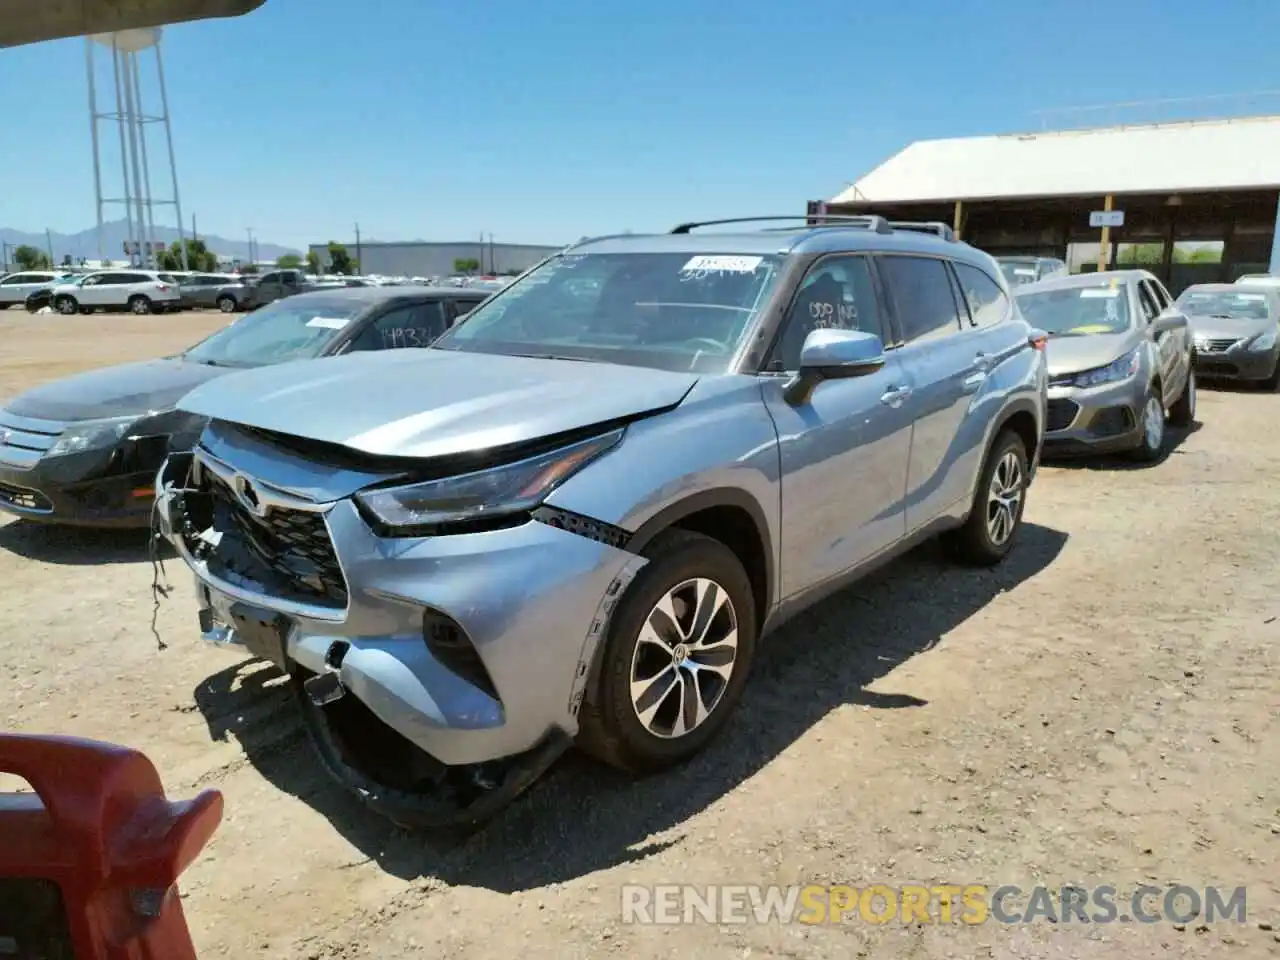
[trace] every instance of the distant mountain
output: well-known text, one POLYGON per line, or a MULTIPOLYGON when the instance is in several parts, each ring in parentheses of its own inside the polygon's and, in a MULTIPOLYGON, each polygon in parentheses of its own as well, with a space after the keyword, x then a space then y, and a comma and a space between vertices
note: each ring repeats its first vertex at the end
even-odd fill
MULTIPOLYGON (((61 262, 68 253, 74 261, 80 258, 97 259, 99 255, 96 228, 92 227, 74 234, 51 233, 55 265, 61 262)), ((113 260, 124 260, 124 243, 129 237, 126 220, 104 222, 103 233, 105 256, 113 260)), ((221 255, 247 260, 249 256, 248 237, 237 240, 231 240, 217 235, 201 233, 199 237, 211 251, 221 255)), ((14 246, 26 244, 44 251, 48 248, 45 233, 30 233, 10 228, 0 228, 0 242, 14 246)), ((302 254, 297 249, 254 239, 258 260, 274 260, 286 254, 302 254)), ((153 240, 171 243, 178 239, 177 227, 156 225, 153 240)))

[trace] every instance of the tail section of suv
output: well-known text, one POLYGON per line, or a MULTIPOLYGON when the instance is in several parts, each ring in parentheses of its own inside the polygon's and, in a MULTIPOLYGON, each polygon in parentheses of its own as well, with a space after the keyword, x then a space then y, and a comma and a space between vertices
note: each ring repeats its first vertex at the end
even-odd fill
POLYGON ((627 771, 652 771, 689 758, 718 733, 737 704, 761 639, 789 617, 926 537, 945 535, 962 560, 998 564, 1013 546, 1041 449, 1047 397, 1044 337, 1023 320, 997 263, 936 225, 896 224, 866 216, 804 227, 716 233, 686 224, 667 235, 603 237, 568 247, 487 300, 431 348, 234 374, 195 389, 179 406, 212 419, 194 452, 170 457, 158 477, 158 523, 195 575, 203 637, 271 659, 289 673, 323 765, 375 809, 408 826, 477 820, 517 793, 573 742, 627 771))

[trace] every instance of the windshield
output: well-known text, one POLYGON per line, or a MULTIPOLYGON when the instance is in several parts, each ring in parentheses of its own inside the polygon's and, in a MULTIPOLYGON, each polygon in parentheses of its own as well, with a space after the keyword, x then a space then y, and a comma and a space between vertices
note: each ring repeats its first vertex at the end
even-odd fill
POLYGON ((1016 286, 1036 282, 1038 275, 1037 263, 1031 259, 1023 261, 1000 261, 999 265, 1009 284, 1016 286))
POLYGON ((438 349, 599 361, 678 371, 713 373, 726 371, 750 324, 774 286, 782 259, 778 256, 700 255, 681 253, 572 254, 556 257, 491 297, 432 347, 438 349))
POLYGON ((220 366, 253 367, 317 357, 363 308, 364 304, 342 299, 308 299, 304 302, 289 298, 259 309, 230 324, 188 350, 182 356, 187 360, 220 366))
POLYGON ((1185 313, 1190 315, 1242 320, 1265 319, 1271 314, 1267 294, 1223 291, 1215 292, 1189 290, 1176 300, 1178 307, 1185 313))
POLYGON ((1033 326, 1043 330, 1051 336, 1078 336, 1119 333, 1128 329, 1130 324, 1128 301, 1125 286, 1097 285, 1093 286, 1075 286, 1031 293, 1022 293, 1017 296, 1018 305, 1025 319, 1033 326))

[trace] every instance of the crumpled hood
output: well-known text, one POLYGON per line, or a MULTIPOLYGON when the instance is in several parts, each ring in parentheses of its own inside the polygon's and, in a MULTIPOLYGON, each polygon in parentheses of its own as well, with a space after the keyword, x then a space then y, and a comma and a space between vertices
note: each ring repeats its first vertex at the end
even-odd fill
POLYGON ((445 456, 519 443, 622 418, 643 414, 677 405, 697 382, 698 375, 603 363, 538 359, 430 349, 401 349, 303 361, 246 371, 196 389, 181 401, 179 408, 198 415, 334 444, 375 455, 420 458, 445 456))
POLYGON ((1267 330, 1275 328, 1277 322, 1273 319, 1230 319, 1193 315, 1188 315, 1188 321, 1193 337, 1217 340, 1236 340, 1249 339, 1267 330))
POLYGON ((1050 377, 1079 372, 1108 365, 1119 358, 1139 342, 1140 336, 1137 331, 1128 331, 1124 333, 1050 337, 1046 349, 1046 358, 1050 377))
POLYGON ((70 421, 129 416, 171 409, 181 397, 195 386, 232 371, 173 358, 165 358, 107 367, 53 381, 30 390, 3 404, 6 410, 15 415, 35 419, 70 421))

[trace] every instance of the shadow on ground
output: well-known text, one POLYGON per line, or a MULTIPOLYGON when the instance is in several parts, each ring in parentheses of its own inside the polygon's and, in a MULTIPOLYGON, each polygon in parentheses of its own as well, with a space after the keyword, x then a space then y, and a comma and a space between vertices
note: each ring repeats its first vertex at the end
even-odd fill
POLYGON ((541 782, 477 834, 458 843, 408 835, 370 813, 325 774, 311 755, 280 674, 251 661, 213 675, 197 688, 194 696, 214 738, 237 737, 256 769, 270 782, 320 811, 345 838, 391 874, 407 879, 423 876, 506 892, 540 887, 643 858, 682 842, 681 824, 756 774, 836 707, 849 704, 892 710, 926 705, 907 691, 871 692, 866 688, 912 657, 933 648, 943 636, 999 595, 1036 575, 1054 561, 1067 541, 1067 534, 1027 522, 1016 548, 1001 567, 985 571, 958 567, 948 561, 937 544, 926 545, 795 619, 768 638, 735 719, 706 752, 679 769, 637 782, 572 753, 541 782), (674 830, 677 835, 653 842, 652 836, 674 830))
MULTIPOLYGON (((145 562, 149 560, 150 531, 143 529, 126 529, 120 530, 81 528, 50 525, 19 519, 0 525, 0 549, 36 561, 60 565, 87 566, 145 562)), ((159 555, 167 560, 172 554, 165 544, 159 555)))
POLYGON ((1053 455, 1047 448, 1042 454, 1042 463, 1045 467, 1107 471, 1146 470, 1156 468, 1171 457, 1178 454, 1182 446, 1189 438, 1203 428, 1203 423, 1198 419, 1189 426, 1185 427, 1166 426, 1166 446, 1155 461, 1144 462, 1122 454, 1101 456, 1073 455, 1053 455))

